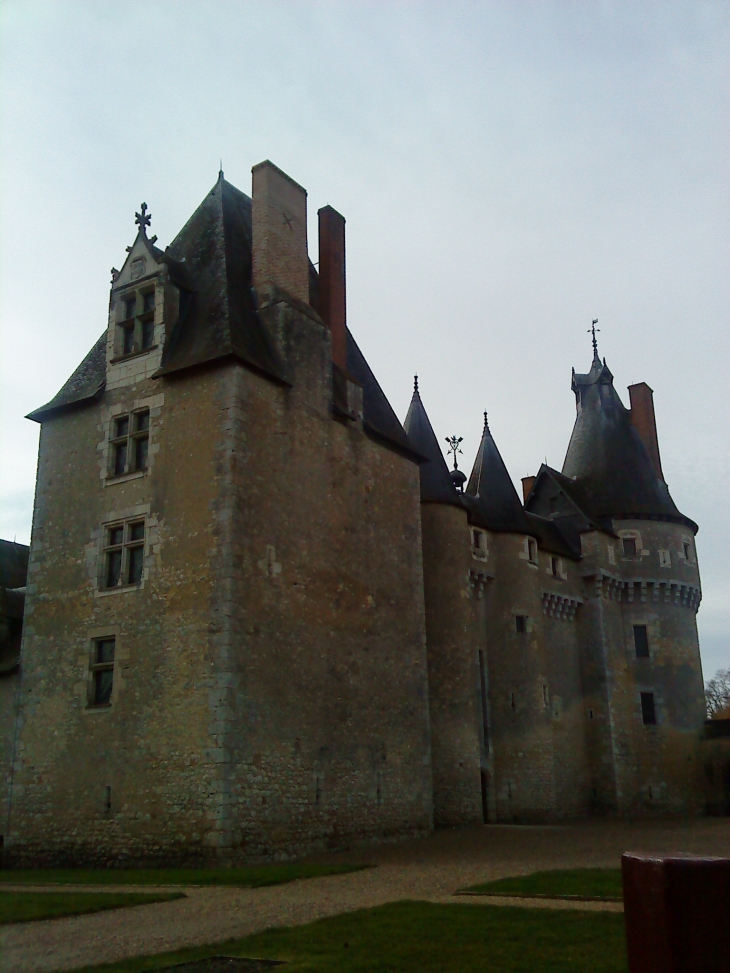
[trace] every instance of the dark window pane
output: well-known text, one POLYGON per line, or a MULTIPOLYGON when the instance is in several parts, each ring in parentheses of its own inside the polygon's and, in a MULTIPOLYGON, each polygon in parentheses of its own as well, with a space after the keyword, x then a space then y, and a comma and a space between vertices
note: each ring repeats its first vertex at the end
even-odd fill
POLYGON ((123 329, 123 354, 131 354, 134 349, 134 326, 128 326, 123 329))
POLYGON ((127 437, 129 428, 129 416, 125 416, 115 420, 115 438, 127 437))
POLYGON ((684 556, 686 560, 690 560, 690 546, 688 543, 684 543, 683 547, 684 549, 684 556))
POLYGON ((151 291, 144 294, 143 301, 144 312, 154 310, 155 304, 155 292, 151 291))
POLYGON ((142 323, 142 349, 150 348, 154 343, 154 321, 149 320, 142 323))
POLYGON ((129 549, 129 553, 128 584, 137 584, 141 581, 143 564, 143 558, 144 550, 143 546, 135 547, 129 549))
POLYGON ((117 586, 119 582, 121 574, 122 556, 122 551, 118 550, 107 553, 106 587, 109 588, 117 586))
POLYGON ((114 475, 122 475, 125 471, 127 459, 127 444, 126 441, 124 443, 116 445, 114 448, 114 475))
POLYGON ((149 412, 145 411, 136 414, 136 431, 146 431, 149 427, 149 412))
POLYGON ((551 568, 552 574, 557 576, 559 572, 558 558, 552 556, 551 561, 551 568))
POLYGON ((129 540, 132 541, 144 540, 144 522, 140 521, 130 525, 130 529, 129 540))
POLYGON ((148 446, 148 439, 146 437, 136 439, 135 444, 135 461, 134 466, 135 470, 143 470, 147 468, 148 446))
POLYGON ((636 540, 635 538, 623 538, 623 552, 624 556, 636 556, 637 553, 636 540))
POLYGON ((651 725, 656 724, 656 716, 654 694, 652 693, 641 693, 642 720, 645 725, 651 725))
POLYGON ((97 705, 105 705, 110 703, 113 684, 113 669, 99 671, 94 673, 94 703, 97 705))
POLYGON ((635 647, 637 657, 649 657, 649 650, 647 628, 645 625, 634 625, 633 628, 635 647))
POLYGON ((516 633, 526 633, 526 616, 518 615, 515 617, 516 633))
POLYGON ((109 529, 108 536, 108 546, 114 546, 122 543, 123 539, 123 526, 117 526, 109 529))
POLYGON ((128 319, 135 317, 136 303, 136 296, 128 298, 124 300, 125 311, 125 318, 128 319))
POLYGON ((112 663, 114 661, 115 649, 115 639, 104 639, 96 642, 96 664, 112 663))

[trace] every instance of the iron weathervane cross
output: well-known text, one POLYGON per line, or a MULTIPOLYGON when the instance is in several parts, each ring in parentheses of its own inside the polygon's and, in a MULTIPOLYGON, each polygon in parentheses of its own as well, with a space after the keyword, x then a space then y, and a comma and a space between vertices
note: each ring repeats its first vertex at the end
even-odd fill
POLYGON ((598 356, 597 345, 596 332, 601 330, 595 327, 598 322, 598 319, 592 319, 592 327, 587 332, 592 334, 592 342, 593 344, 594 356, 598 356))
POLYGON ((463 437, 451 436, 453 437, 446 437, 446 441, 449 446, 448 452, 453 454, 454 470, 458 470, 457 453, 461 454, 462 452, 458 445, 463 441, 463 437))

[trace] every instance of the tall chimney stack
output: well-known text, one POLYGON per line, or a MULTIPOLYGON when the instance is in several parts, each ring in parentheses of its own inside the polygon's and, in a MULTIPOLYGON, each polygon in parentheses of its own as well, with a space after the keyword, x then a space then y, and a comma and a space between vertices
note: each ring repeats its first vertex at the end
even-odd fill
POLYGON ((276 166, 267 160, 252 168, 252 231, 253 283, 260 294, 274 284, 305 303, 309 304, 309 269, 307 239, 307 192, 276 166))
POLYGON ((318 211, 319 223, 319 288, 318 292, 321 317, 331 331, 332 353, 332 360, 342 371, 347 371, 346 294, 345 253, 345 218, 330 206, 325 206, 318 211))
POLYGON ((521 481, 522 482, 523 496, 523 501, 525 504, 536 479, 536 476, 531 476, 523 477, 521 481))
POLYGON ((631 409, 631 420, 648 452, 655 470, 660 479, 664 480, 660 458, 653 400, 653 391, 646 383, 642 382, 628 387, 631 409))

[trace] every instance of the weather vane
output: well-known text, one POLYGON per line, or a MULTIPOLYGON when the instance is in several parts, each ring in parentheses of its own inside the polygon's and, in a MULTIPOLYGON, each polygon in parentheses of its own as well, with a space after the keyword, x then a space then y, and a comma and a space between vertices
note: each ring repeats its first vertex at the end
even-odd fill
POLYGON ((592 341, 594 353, 594 358, 598 356, 596 332, 601 330, 595 327, 598 322, 598 319, 593 319, 591 329, 588 329, 588 333, 592 333, 592 341))
POLYGON ((448 453, 449 452, 453 454, 454 470, 458 470, 457 453, 461 454, 462 452, 458 445, 463 441, 463 437, 451 436, 453 437, 446 437, 446 441, 449 445, 448 453))
POLYGON ((135 224, 139 225, 142 232, 146 234, 146 227, 150 225, 152 215, 147 213, 147 205, 144 201, 141 205, 141 213, 135 213, 135 224))

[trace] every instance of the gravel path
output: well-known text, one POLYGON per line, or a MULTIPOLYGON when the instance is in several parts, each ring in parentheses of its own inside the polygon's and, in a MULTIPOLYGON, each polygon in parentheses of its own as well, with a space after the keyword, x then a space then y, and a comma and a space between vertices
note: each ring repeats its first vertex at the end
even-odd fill
POLYGON ((589 822, 557 826, 493 826, 437 831, 424 839, 317 857, 316 861, 371 862, 378 868, 258 889, 186 887, 186 899, 69 918, 0 927, 0 972, 5 973, 43 973, 224 940, 275 926, 302 924, 326 916, 403 899, 478 905, 516 904, 521 906, 621 910, 620 903, 608 903, 455 897, 452 893, 466 886, 503 877, 554 868, 617 866, 623 850, 730 855, 730 819, 701 819, 690 821, 589 822))

